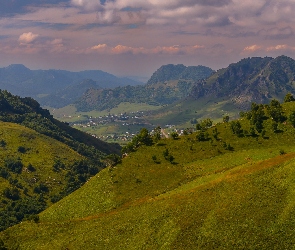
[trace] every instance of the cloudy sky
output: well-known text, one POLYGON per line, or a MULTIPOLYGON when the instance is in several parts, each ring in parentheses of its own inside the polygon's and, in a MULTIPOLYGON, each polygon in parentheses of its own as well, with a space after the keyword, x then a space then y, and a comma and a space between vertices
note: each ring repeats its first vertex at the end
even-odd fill
POLYGON ((159 67, 164 64, 204 65, 216 69, 228 66, 229 63, 236 62, 242 58, 256 56, 270 56, 274 57, 282 54, 295 58, 295 41, 294 37, 295 23, 295 0, 289 0, 115 0, 1 0, 0 13, 0 68, 13 63, 21 63, 32 69, 65 69, 75 71, 87 69, 100 69, 120 76, 127 75, 149 76, 159 67))

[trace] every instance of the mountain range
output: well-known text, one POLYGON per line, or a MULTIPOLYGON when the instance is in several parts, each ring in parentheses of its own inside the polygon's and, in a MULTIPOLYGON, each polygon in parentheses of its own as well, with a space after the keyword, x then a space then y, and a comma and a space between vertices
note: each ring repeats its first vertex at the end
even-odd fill
POLYGON ((276 58, 267 57, 263 58, 257 57, 243 59, 236 63, 231 64, 226 68, 221 69, 215 72, 211 69, 203 66, 189 67, 182 65, 165 65, 161 67, 152 75, 147 84, 133 87, 129 86, 110 89, 88 89, 76 104, 77 109, 81 111, 98 110, 110 109, 123 102, 142 103, 146 103, 154 105, 163 105, 172 104, 176 102, 186 102, 189 100, 196 100, 200 101, 204 100, 217 102, 226 101, 234 108, 239 109, 249 109, 251 102, 266 103, 275 98, 282 101, 284 96, 289 92, 295 94, 295 60, 286 56, 281 56, 276 58))
POLYGON ((226 68, 219 70, 213 75, 207 79, 195 84, 191 90, 190 97, 197 99, 204 97, 213 99, 220 98, 224 98, 231 99, 238 108, 243 109, 249 109, 251 102, 266 103, 275 98, 282 101, 284 97, 288 92, 295 93, 295 61, 291 58, 285 56, 281 56, 276 58, 267 57, 263 58, 257 57, 244 59, 237 63, 231 64, 226 68))
POLYGON ((119 78, 111 74, 98 70, 88 70, 77 72, 73 72, 62 70, 31 70, 21 64, 14 64, 0 69, 0 89, 7 90, 16 95, 23 97, 29 96, 34 98, 39 101, 42 106, 49 106, 57 108, 65 106, 72 103, 76 100, 76 96, 80 97, 89 87, 102 88, 112 88, 127 85, 137 85, 143 83, 126 78, 119 78))
POLYGON ((188 96, 193 85, 198 81, 209 77, 214 71, 210 68, 203 66, 191 66, 187 67, 181 64, 176 65, 168 64, 161 67, 152 75, 148 82, 144 85, 119 87, 112 89, 88 89, 80 99, 75 104, 79 112, 80 111, 101 110, 114 108, 122 102, 141 103, 147 103, 153 105, 160 105, 171 104, 188 96))

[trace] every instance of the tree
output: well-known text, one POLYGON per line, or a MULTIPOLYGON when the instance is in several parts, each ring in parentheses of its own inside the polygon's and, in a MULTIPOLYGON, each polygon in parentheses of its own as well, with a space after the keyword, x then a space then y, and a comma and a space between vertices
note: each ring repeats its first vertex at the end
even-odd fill
POLYGON ((119 155, 115 154, 112 154, 108 155, 106 158, 105 156, 105 160, 104 160, 107 166, 110 167, 116 166, 117 164, 121 162, 121 157, 119 155))
POLYGON ((200 131, 202 132, 199 132, 196 136, 196 137, 198 140, 199 141, 207 141, 209 138, 209 134, 206 132, 200 131))
POLYGON ((65 168, 65 164, 59 159, 55 159, 53 166, 53 170, 56 172, 60 171, 60 169, 64 169, 65 168))
POLYGON ((5 167, 9 170, 15 173, 20 174, 22 172, 23 164, 19 158, 8 158, 6 159, 5 160, 5 167))
POLYGON ((20 191, 16 188, 5 188, 3 192, 4 196, 9 199, 14 200, 14 201, 20 199, 20 191))
POLYGON ((179 136, 177 132, 176 133, 175 131, 171 133, 171 137, 175 140, 178 139, 179 136))
POLYGON ((293 127, 295 127, 295 111, 292 111, 290 115, 289 116, 289 120, 293 127))
POLYGON ((127 154, 134 151, 135 150, 135 146, 133 142, 129 142, 127 145, 122 147, 121 152, 123 154, 127 154))
POLYGON ((287 102, 291 102, 295 101, 295 100, 292 94, 291 93, 287 93, 284 99, 285 104, 287 102))
POLYGON ((205 130, 211 127, 213 123, 211 119, 207 118, 207 119, 202 120, 200 123, 203 130, 205 130))
POLYGON ((196 130, 200 130, 204 131, 211 127, 213 123, 211 119, 207 118, 208 119, 201 120, 199 124, 198 122, 196 125, 196 130))
POLYGON ((19 146, 18 148, 18 152, 22 153, 26 153, 27 149, 23 146, 19 146))
POLYGON ((149 145, 147 146, 152 145, 152 140, 151 135, 150 135, 148 130, 145 128, 143 128, 141 129, 139 134, 133 138, 137 145, 138 147, 141 144, 147 145, 149 145))
POLYGON ((213 137, 217 140, 218 139, 218 135, 219 133, 217 129, 218 128, 214 128, 212 132, 213 137))
POLYGON ((273 132, 275 132, 275 134, 278 130, 278 123, 274 121, 273 121, 271 125, 272 127, 273 132))
POLYGON ((0 141, 0 147, 5 147, 7 144, 3 139, 0 141))
POLYGON ((165 159, 171 163, 173 162, 175 158, 173 158, 175 157, 170 154, 168 149, 166 149, 163 151, 163 155, 165 159))
POLYGON ((166 149, 163 151, 163 155, 166 160, 169 155, 169 151, 170 150, 166 149))
POLYGON ((155 128, 154 131, 153 137, 156 142, 158 142, 161 138, 161 127, 159 126, 155 128))
POLYGON ((273 99, 268 107, 268 112, 272 119, 276 122, 283 122, 286 118, 283 113, 283 110, 281 105, 278 100, 273 99))
POLYGON ((264 130, 261 131, 261 135, 264 139, 265 137, 266 131, 264 130))
POLYGON ((256 133, 254 127, 250 127, 250 131, 249 132, 252 137, 255 137, 256 135, 256 133))
POLYGON ((37 171, 36 170, 34 166, 33 168, 33 166, 30 162, 27 167, 27 169, 31 172, 37 171))
POLYGON ((175 159, 174 156, 173 156, 170 154, 167 159, 171 164, 174 160, 175 159))
POLYGON ((224 116, 223 118, 223 122, 226 123, 230 122, 229 121, 229 116, 224 116))
POLYGON ((231 128, 233 133, 237 135, 239 137, 240 137, 244 134, 243 133, 242 127, 239 121, 233 121, 229 124, 231 124, 231 128))

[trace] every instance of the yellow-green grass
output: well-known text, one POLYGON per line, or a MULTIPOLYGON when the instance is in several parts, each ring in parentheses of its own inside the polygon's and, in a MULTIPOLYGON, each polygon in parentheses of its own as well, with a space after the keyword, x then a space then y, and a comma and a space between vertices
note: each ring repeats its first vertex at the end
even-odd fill
MULTIPOLYGON (((5 141, 6 145, 0 148, 0 165, 4 167, 6 158, 11 158, 15 159, 20 158, 24 166, 21 174, 12 174, 11 172, 13 178, 18 180, 25 188, 28 188, 28 194, 32 194, 32 190, 37 183, 46 183, 53 193, 58 192, 63 187, 64 175, 63 171, 59 172, 53 172, 53 165, 55 160, 59 159, 66 165, 72 164, 76 160, 81 159, 81 156, 76 152, 64 144, 49 137, 40 134, 31 129, 16 124, 5 122, 0 122, 0 139, 5 141), (29 171, 27 168, 30 163, 35 169, 35 171, 29 171), (19 147, 25 148, 25 153, 18 152, 19 147)), ((7 179, 1 178, 0 191, 0 198, 2 195, 3 188, 10 186, 7 179)))
MULTIPOLYGON (((152 249, 280 249, 292 249, 294 243, 294 205, 295 171, 294 154, 289 154, 251 164, 247 164, 241 168, 237 167, 219 174, 215 174, 209 179, 198 182, 192 181, 190 185, 180 186, 171 191, 158 196, 144 197, 105 212, 98 207, 95 215, 76 219, 66 220, 59 218, 52 222, 46 220, 46 210, 41 217, 41 222, 37 224, 26 222, 5 231, 2 235, 5 242, 23 249, 152 249)), ((79 196, 80 202, 82 203, 87 197, 79 196)), ((108 175, 108 170, 104 170, 104 174, 108 175)), ((62 203, 58 203, 54 206, 62 206, 62 203)), ((92 195, 90 199, 96 199, 92 195)), ((75 197, 75 192, 71 197, 75 197)))
MULTIPOLYGON (((295 129, 288 124, 280 126, 282 133, 274 133, 267 129, 267 140, 260 137, 238 137, 232 134, 229 124, 221 124, 215 125, 219 132, 218 140, 198 142, 195 134, 181 137, 177 140, 163 139, 152 146, 143 146, 123 159, 122 163, 114 167, 105 169, 91 179, 83 187, 52 206, 40 214, 40 223, 24 222, 7 230, 0 234, 6 244, 23 249, 169 249, 293 249, 295 242, 295 202, 294 198, 295 182, 295 129), (164 159, 163 152, 166 148, 176 159, 171 163, 164 159), (224 150, 221 142, 230 142, 234 149, 233 151, 224 150), (156 162, 151 158, 156 155, 156 162), (287 154, 280 154, 283 150, 287 154)), ((248 129, 249 121, 241 120, 244 129, 248 129)), ((265 127, 271 126, 266 122, 265 127)), ((212 135, 211 128, 208 134, 212 135)))
POLYGON ((223 116, 228 115, 233 119, 236 119, 239 115, 239 110, 232 105, 230 100, 220 99, 215 99, 215 100, 203 98, 199 100, 194 100, 189 98, 177 104, 173 104, 163 108, 155 111, 148 119, 155 124, 172 124, 176 125, 181 128, 187 128, 187 122, 192 119, 196 119, 201 120, 210 117, 213 121, 218 122, 222 121, 223 116))

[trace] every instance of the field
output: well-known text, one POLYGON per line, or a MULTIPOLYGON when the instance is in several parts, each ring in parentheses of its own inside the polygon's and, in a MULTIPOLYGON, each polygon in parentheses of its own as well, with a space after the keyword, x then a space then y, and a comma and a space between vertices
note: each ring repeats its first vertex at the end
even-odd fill
POLYGON ((150 105, 143 103, 122 103, 118 106, 110 110, 98 111, 82 112, 78 112, 75 107, 74 105, 70 105, 63 108, 58 109, 54 109, 49 107, 46 107, 54 117, 65 122, 71 122, 84 121, 89 117, 94 117, 105 116, 109 114, 115 114, 128 113, 140 111, 150 111, 159 109, 162 106, 156 106, 150 105))

